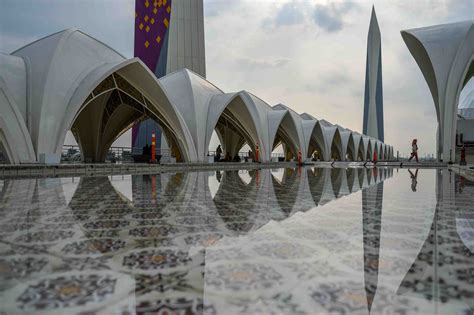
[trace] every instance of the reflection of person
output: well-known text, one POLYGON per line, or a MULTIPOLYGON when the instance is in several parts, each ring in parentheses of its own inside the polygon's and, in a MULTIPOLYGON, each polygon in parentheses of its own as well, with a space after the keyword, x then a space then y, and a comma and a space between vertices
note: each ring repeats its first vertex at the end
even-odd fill
POLYGON ((217 161, 219 161, 222 153, 222 150, 221 145, 218 145, 217 149, 216 147, 216 157, 217 161))
POLYGON ((417 180, 418 170, 417 168, 414 175, 413 173, 409 168, 408 171, 409 171, 412 182, 411 184, 411 188, 413 192, 416 192, 417 180))
POLYGON ((418 148, 417 143, 417 139, 413 139, 412 144, 412 152, 410 157, 409 160, 410 162, 412 158, 415 157, 417 163, 419 162, 418 157, 418 152, 417 154, 418 148))
POLYGON ((220 171, 217 170, 216 173, 216 178, 218 182, 221 182, 222 175, 220 171))

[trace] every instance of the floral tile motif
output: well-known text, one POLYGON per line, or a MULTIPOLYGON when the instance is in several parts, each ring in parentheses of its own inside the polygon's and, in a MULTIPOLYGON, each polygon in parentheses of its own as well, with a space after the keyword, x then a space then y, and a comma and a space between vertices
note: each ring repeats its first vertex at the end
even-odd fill
POLYGON ((124 228, 128 226, 129 225, 129 221, 119 220, 105 220, 101 221, 98 221, 88 222, 84 224, 84 228, 89 229, 115 229, 124 228))
MULTIPOLYGON (((333 282, 320 284, 319 286, 309 288, 311 297, 313 301, 328 313, 333 314, 343 314, 366 313, 374 301, 369 297, 367 297, 366 292, 362 290, 360 284, 348 281, 350 282, 333 282)), ((418 312, 418 309, 414 303, 407 298, 394 296, 382 287, 377 287, 377 313, 386 314, 404 314, 408 315, 418 312)))
POLYGON ((170 268, 187 265, 191 260, 187 253, 180 250, 165 249, 163 250, 146 250, 133 253, 124 257, 123 261, 123 265, 131 269, 135 269, 148 270, 170 268))
POLYGON ((90 239, 91 238, 115 238, 119 237, 119 234, 120 230, 112 229, 108 229, 104 230, 93 230, 85 231, 84 234, 84 238, 90 239))
POLYGON ((167 215, 163 212, 145 212, 143 213, 136 213, 132 215, 132 218, 137 219, 147 220, 152 219, 160 219, 166 216, 167 215))
POLYGON ((217 290, 229 290, 233 291, 252 290, 260 290, 267 289, 282 283, 283 276, 273 269, 271 266, 256 263, 230 264, 219 265, 206 269, 205 284, 217 290))
POLYGON ((155 226, 145 227, 135 228, 130 230, 129 233, 131 236, 147 238, 157 238, 167 236, 172 233, 176 233, 177 229, 169 225, 164 225, 160 226, 155 226))
POLYGON ((73 270, 77 270, 81 271, 86 270, 108 270, 112 268, 107 264, 109 260, 108 257, 99 257, 95 258, 93 257, 77 258, 63 257, 63 263, 59 266, 55 268, 55 271, 62 272, 73 270))
POLYGON ((188 273, 187 271, 178 271, 167 274, 148 275, 144 274, 139 274, 135 275, 135 293, 137 296, 146 294, 152 292, 158 292, 163 293, 170 290, 179 291, 183 291, 191 288, 187 282, 186 277, 188 273))
POLYGON ((28 223, 21 223, 19 224, 1 224, 0 227, 0 231, 3 233, 8 233, 17 231, 21 231, 30 229, 36 226, 34 225, 36 224, 28 223))
POLYGON ((363 194, 352 194, 339 199, 350 192, 338 179, 349 170, 339 171, 337 180, 328 168, 327 188, 314 186, 303 173, 297 177, 284 175, 281 184, 272 183, 270 170, 261 170, 258 185, 253 172, 247 172, 253 180, 244 186, 238 172, 225 172, 214 195, 209 192, 204 181, 214 175, 207 172, 151 175, 160 177, 152 199, 149 175, 128 176, 119 186, 130 185, 133 198, 126 201, 115 185, 117 181, 105 177, 80 177, 78 187, 67 204, 60 191, 57 178, 30 179, 31 194, 3 189, 0 194, 0 306, 13 314, 34 314, 38 312, 61 314, 117 313, 122 314, 277 314, 361 313, 382 314, 429 314, 434 300, 445 314, 471 314, 474 286, 472 212, 474 185, 469 184, 462 195, 453 189, 447 196, 432 193, 433 183, 449 181, 434 181, 434 171, 428 170, 419 173, 433 178, 420 181, 416 195, 401 175, 384 183, 383 198, 377 199, 382 188, 371 180, 369 189, 363 188, 363 194), (379 279, 397 280, 404 277, 399 287, 387 289, 379 279), (427 233, 431 224, 436 233, 427 233), (430 189, 421 189, 428 182, 430 189))
POLYGON ((312 255, 313 251, 311 248, 295 243, 281 242, 277 243, 265 243, 258 245, 253 248, 254 252, 261 256, 272 258, 283 259, 295 259, 304 258, 312 255))
POLYGON ((149 239, 136 239, 132 242, 134 242, 134 248, 141 248, 162 247, 170 247, 175 246, 175 242, 172 239, 168 238, 161 238, 159 239, 155 238, 151 238, 149 239))
POLYGON ((191 245, 197 245, 206 247, 210 246, 214 244, 221 239, 223 235, 218 233, 208 233, 204 234, 196 234, 190 235, 185 237, 185 240, 186 244, 191 245))
POLYGON ((24 234, 14 239, 16 242, 25 243, 52 242, 56 242, 55 241, 67 239, 73 237, 75 231, 65 230, 51 230, 47 231, 42 231, 24 234))
POLYGON ((206 254, 206 260, 214 262, 224 260, 234 261, 235 260, 241 260, 251 258, 251 257, 239 248, 238 248, 215 249, 211 247, 206 250, 205 256, 206 254))
POLYGON ((204 314, 207 315, 216 315, 216 311, 212 305, 204 305, 202 298, 193 299, 182 297, 184 298, 169 299, 150 301, 145 301, 138 304, 134 310, 124 310, 122 314, 129 314, 129 312, 137 315, 158 314, 195 315, 193 314, 200 315, 204 314))
POLYGON ((242 314, 282 314, 301 315, 305 315, 307 314, 297 302, 295 302, 292 294, 284 293, 280 293, 268 298, 260 298, 256 300, 244 300, 239 302, 241 303, 236 304, 238 310, 237 313, 242 314))
POLYGON ((90 216, 88 215, 82 215, 79 214, 75 215, 67 215, 57 216, 51 217, 46 220, 49 222, 54 222, 58 223, 63 222, 68 222, 68 223, 84 221, 88 220, 90 216))
POLYGON ((23 258, 0 259, 0 278, 7 279, 19 278, 23 278, 35 272, 39 272, 47 265, 48 261, 46 258, 22 257, 23 258))
POLYGON ((69 254, 79 255, 88 254, 103 254, 115 252, 122 249, 125 245, 125 242, 119 239, 91 239, 89 240, 79 241, 67 244, 63 247, 62 252, 69 254))
POLYGON ((42 280, 35 284, 31 285, 18 297, 16 301, 19 307, 24 310, 43 310, 72 307, 75 306, 83 306, 92 302, 101 302, 114 293, 116 280, 109 276, 93 275, 75 275, 71 276, 64 276, 51 279, 42 280))
POLYGON ((4 253, 1 254, 5 256, 14 255, 31 255, 47 253, 50 248, 53 244, 25 244, 27 245, 19 244, 11 244, 9 250, 4 253))

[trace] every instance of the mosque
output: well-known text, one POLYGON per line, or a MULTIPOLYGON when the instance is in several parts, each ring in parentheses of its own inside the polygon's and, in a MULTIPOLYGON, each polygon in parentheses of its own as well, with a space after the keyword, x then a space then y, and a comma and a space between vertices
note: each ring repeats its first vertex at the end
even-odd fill
MULTIPOLYGON (((258 162, 270 162, 272 150, 282 144, 286 159, 309 159, 347 161, 390 160, 395 157, 393 147, 383 142, 383 118, 381 108, 381 65, 380 38, 373 34, 372 27, 379 26, 372 22, 369 32, 364 119, 365 135, 304 113, 297 113, 285 104, 271 105, 248 91, 225 92, 205 78, 203 11, 202 1, 181 0, 152 2, 136 1, 135 30, 135 58, 126 58, 112 48, 77 29, 68 29, 37 40, 9 54, 0 53, 0 150, 9 164, 35 163, 58 164, 60 160, 66 134, 71 131, 79 145, 83 161, 89 163, 101 163, 105 161, 109 149, 113 142, 129 129, 134 128, 132 141, 138 141, 150 128, 140 126, 149 119, 158 124, 173 158, 176 162, 209 163, 209 146, 213 132, 216 132, 224 151, 233 156, 248 144, 258 162), (374 65, 373 58, 378 58, 379 63, 374 65)), ((426 78, 436 106, 439 124, 438 141, 438 159, 446 161, 454 161, 457 100, 462 86, 473 74, 473 52, 474 34, 472 21, 402 32, 402 36, 426 78), (451 47, 445 51, 449 58, 438 53, 436 47, 451 47)))

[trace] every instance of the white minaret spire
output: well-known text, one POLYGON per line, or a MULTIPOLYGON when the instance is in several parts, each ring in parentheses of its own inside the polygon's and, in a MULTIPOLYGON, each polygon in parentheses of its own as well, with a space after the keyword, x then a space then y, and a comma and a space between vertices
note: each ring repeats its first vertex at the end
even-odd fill
POLYGON ((374 7, 373 5, 368 35, 367 44, 366 75, 365 82, 364 112, 363 127, 363 134, 376 138, 384 142, 383 102, 382 73, 381 42, 381 36, 374 7))

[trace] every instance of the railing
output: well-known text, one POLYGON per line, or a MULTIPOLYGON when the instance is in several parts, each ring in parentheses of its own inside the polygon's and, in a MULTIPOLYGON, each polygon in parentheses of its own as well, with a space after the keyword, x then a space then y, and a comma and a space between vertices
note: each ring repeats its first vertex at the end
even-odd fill
MULTIPOLYGON (((139 148, 123 147, 118 146, 116 147, 110 147, 110 148, 106 156, 106 162, 133 162, 132 155, 141 155, 143 152, 143 150, 139 148)), ((79 146, 75 145, 64 145, 62 149, 61 162, 68 162, 75 163, 82 162, 82 157, 79 146)), ((169 159, 170 155, 170 149, 165 149, 158 148, 154 151, 156 155, 161 155, 163 160, 169 159)))
MULTIPOLYGON (((282 153, 272 153, 271 156, 273 158, 284 158, 284 154, 282 153)), ((248 158, 249 156, 249 152, 239 152, 238 154, 240 158, 248 158)), ((216 156, 216 151, 208 151, 208 156, 216 156)), ((225 153, 224 152, 221 154, 221 158, 225 157, 225 153)), ((252 155, 254 154, 252 153, 251 153, 252 155)))

